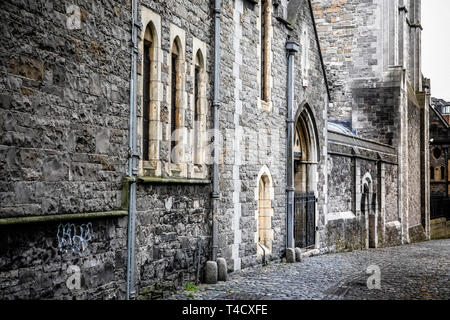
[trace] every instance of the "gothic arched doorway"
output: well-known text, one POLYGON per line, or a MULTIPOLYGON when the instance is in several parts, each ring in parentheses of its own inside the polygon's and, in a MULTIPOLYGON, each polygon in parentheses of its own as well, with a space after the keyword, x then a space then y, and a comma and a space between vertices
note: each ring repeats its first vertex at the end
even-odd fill
POLYGON ((294 226, 294 239, 295 247, 302 248, 315 248, 316 244, 316 208, 317 186, 317 174, 318 154, 317 137, 314 119, 308 105, 304 105, 299 111, 297 118, 295 129, 294 150, 294 185, 295 189, 294 226))

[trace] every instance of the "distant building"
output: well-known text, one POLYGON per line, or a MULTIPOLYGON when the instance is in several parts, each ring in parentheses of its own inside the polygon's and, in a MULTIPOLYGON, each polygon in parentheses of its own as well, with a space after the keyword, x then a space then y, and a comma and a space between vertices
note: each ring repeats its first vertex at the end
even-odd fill
MULTIPOLYGON (((430 185, 431 207, 431 220, 436 221, 442 219, 448 219, 450 215, 450 200, 449 196, 450 190, 450 180, 449 173, 450 155, 449 151, 450 145, 450 103, 440 99, 432 98, 432 102, 430 108, 430 185)), ((431 236, 434 237, 436 232, 433 232, 434 228, 431 231, 431 236)), ((432 222, 432 225, 436 224, 432 222)))

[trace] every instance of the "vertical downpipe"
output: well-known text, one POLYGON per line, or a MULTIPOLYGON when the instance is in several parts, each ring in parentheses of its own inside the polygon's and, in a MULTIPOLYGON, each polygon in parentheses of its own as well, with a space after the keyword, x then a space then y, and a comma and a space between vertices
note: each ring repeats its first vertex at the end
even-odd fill
POLYGON ((213 116, 214 138, 213 175, 212 209, 212 238, 211 261, 216 261, 217 257, 217 225, 216 218, 218 206, 218 201, 220 196, 218 183, 219 175, 218 169, 219 153, 219 144, 218 137, 219 123, 218 119, 219 99, 219 82, 220 60, 220 25, 221 5, 220 0, 215 0, 214 7, 214 85, 213 116))
POLYGON ((287 163, 287 186, 286 190, 287 194, 287 237, 286 248, 294 248, 294 170, 294 122, 293 115, 294 93, 294 59, 295 53, 299 51, 299 44, 289 41, 286 44, 286 48, 288 56, 288 70, 287 113, 287 163))
POLYGON ((128 234, 127 257, 127 277, 126 300, 135 299, 136 292, 135 291, 135 227, 136 205, 136 177, 138 173, 137 165, 139 156, 137 152, 136 103, 136 69, 138 49, 137 44, 137 30, 138 26, 137 17, 137 0, 133 0, 132 5, 132 58, 130 84, 130 118, 129 123, 130 127, 129 136, 129 161, 128 176, 130 180, 129 197, 128 234))

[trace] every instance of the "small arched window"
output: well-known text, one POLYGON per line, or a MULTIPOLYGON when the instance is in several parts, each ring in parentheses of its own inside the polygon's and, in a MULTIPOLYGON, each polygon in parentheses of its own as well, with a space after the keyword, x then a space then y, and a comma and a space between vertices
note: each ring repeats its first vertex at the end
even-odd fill
POLYGON ((446 168, 442 167, 440 168, 441 180, 445 180, 445 169, 446 168))
POLYGON ((170 82, 171 86, 170 121, 170 139, 171 161, 174 163, 178 163, 182 157, 182 146, 178 145, 181 140, 180 131, 183 122, 182 119, 183 115, 182 110, 183 107, 182 102, 183 98, 181 92, 182 92, 183 70, 182 71, 183 61, 181 42, 177 36, 173 43, 171 53, 171 78, 170 82))
POLYGON ((145 30, 143 62, 143 117, 142 115, 143 123, 143 130, 142 134, 143 144, 143 159, 147 161, 151 158, 150 153, 155 153, 155 150, 150 151, 152 143, 158 137, 151 136, 152 129, 151 125, 152 113, 152 101, 153 97, 152 90, 153 86, 152 82, 154 78, 152 76, 154 60, 154 37, 150 23, 145 30))
POLYGON ((203 135, 205 131, 205 110, 204 101, 205 97, 204 70, 205 70, 203 54, 199 49, 195 57, 194 82, 194 133, 193 152, 194 164, 203 164, 203 135))
POLYGON ((430 179, 433 180, 435 179, 434 168, 432 165, 430 168, 430 179))
POLYGON ((433 157, 437 160, 441 157, 442 153, 440 148, 436 147, 433 150, 433 157))

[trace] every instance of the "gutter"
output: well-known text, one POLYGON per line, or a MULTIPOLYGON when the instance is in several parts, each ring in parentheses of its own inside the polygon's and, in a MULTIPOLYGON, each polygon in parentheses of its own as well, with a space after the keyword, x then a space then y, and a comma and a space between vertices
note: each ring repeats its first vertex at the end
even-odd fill
POLYGON ((141 27, 137 18, 137 0, 132 0, 132 57, 130 83, 130 98, 129 141, 129 160, 128 177, 130 182, 129 187, 129 203, 128 207, 129 213, 128 218, 128 233, 127 256, 126 298, 128 300, 134 300, 136 295, 135 286, 135 237, 136 201, 136 178, 138 174, 138 168, 137 168, 139 156, 137 149, 137 138, 136 97, 137 57, 138 53, 137 36, 137 29, 141 27))
POLYGON ((286 191, 287 195, 287 205, 286 220, 287 231, 286 248, 294 248, 294 191, 295 193, 294 184, 294 129, 293 109, 294 101, 294 56, 299 50, 299 45, 294 42, 288 41, 285 46, 287 51, 288 59, 288 67, 287 110, 287 135, 288 139, 287 144, 287 169, 286 173, 287 175, 286 179, 287 183, 286 191))
POLYGON ((219 174, 218 170, 219 152, 219 123, 218 110, 220 105, 219 100, 219 83, 220 61, 220 25, 221 5, 220 0, 215 0, 214 5, 214 79, 213 118, 214 142, 213 149, 214 147, 213 166, 213 176, 212 183, 213 187, 212 198, 212 238, 211 261, 216 261, 217 257, 217 221, 218 201, 220 197, 219 184, 218 186, 219 174))

